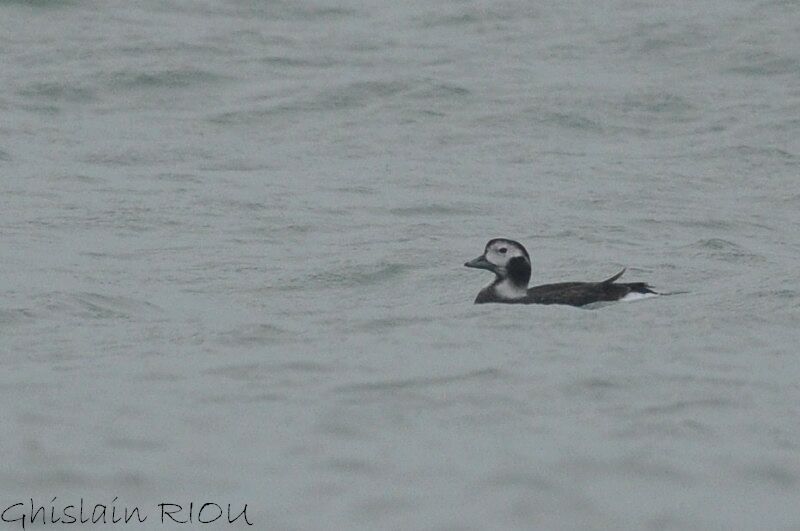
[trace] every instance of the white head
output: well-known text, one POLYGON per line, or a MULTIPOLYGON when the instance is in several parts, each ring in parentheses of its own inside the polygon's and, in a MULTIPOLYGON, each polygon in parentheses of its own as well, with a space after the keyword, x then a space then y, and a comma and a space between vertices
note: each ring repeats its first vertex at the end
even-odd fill
POLYGON ((499 238, 488 241, 483 255, 464 264, 467 267, 485 269, 494 272, 497 277, 493 285, 518 292, 526 290, 531 272, 531 263, 528 253, 522 244, 513 240, 499 238))

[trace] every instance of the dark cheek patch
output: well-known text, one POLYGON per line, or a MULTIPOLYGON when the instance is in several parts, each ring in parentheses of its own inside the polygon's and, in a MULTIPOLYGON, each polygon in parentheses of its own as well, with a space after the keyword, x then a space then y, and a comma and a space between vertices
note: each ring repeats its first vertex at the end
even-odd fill
POLYGON ((518 282, 526 282, 530 279, 531 270, 530 266, 524 257, 519 256, 510 259, 506 267, 507 273, 510 278, 518 282))

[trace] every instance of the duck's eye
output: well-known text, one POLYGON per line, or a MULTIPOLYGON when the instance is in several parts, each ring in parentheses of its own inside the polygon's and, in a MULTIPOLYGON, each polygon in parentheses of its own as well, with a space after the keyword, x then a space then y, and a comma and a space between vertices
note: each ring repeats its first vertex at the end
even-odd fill
POLYGON ((498 252, 502 254, 506 254, 507 252, 507 248, 501 248, 497 250, 499 251, 498 252))

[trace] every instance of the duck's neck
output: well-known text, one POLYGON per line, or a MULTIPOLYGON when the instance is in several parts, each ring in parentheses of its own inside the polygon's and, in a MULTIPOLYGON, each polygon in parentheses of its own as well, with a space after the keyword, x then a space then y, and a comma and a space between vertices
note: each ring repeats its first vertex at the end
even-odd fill
POLYGON ((498 299, 510 300, 524 298, 527 294, 527 286, 513 283, 508 277, 504 279, 497 279, 491 286, 492 291, 493 291, 498 299))

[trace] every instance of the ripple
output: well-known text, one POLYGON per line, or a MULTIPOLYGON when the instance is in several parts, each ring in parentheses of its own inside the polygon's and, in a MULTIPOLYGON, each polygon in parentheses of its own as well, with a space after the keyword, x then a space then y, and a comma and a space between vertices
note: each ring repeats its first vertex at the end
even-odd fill
POLYGON ((324 467, 338 473, 375 476, 378 472, 378 468, 372 463, 366 460, 354 458, 333 458, 326 461, 324 467))
POLYGON ((388 264, 380 264, 356 266, 348 268, 340 268, 337 270, 320 273, 311 276, 311 280, 317 283, 321 283, 327 286, 344 287, 350 287, 357 286, 363 288, 366 286, 377 284, 402 276, 418 267, 409 264, 393 263, 388 264))
POLYGON ((246 325, 220 334, 215 342, 225 345, 266 345, 278 343, 283 343, 291 340, 295 337, 292 332, 274 325, 266 323, 246 325))
POLYGON ((300 360, 291 362, 274 364, 256 363, 246 363, 223 366, 205 370, 204 374, 223 376, 238 381, 251 382, 264 381, 279 375, 317 375, 326 374, 336 371, 336 366, 319 362, 315 360, 300 360))
POLYGON ((694 250, 698 254, 703 255, 729 262, 752 261, 758 262, 765 261, 764 257, 754 253, 733 242, 719 238, 700 239, 687 247, 694 250))
MULTIPOLYGON (((351 8, 334 6, 315 5, 306 3, 284 2, 264 2, 251 0, 232 3, 236 6, 235 11, 236 15, 243 16, 249 18, 260 17, 270 21, 277 20, 294 20, 311 22, 317 20, 334 20, 345 17, 352 17, 359 12, 351 8)), ((227 12, 231 7, 215 7, 227 12)), ((193 7, 192 13, 196 12, 193 7)))
POLYGON ((679 400, 659 405, 649 406, 644 408, 640 411, 647 415, 655 415, 681 413, 687 411, 694 411, 700 409, 709 409, 713 411, 718 411, 724 408, 737 407, 733 401, 716 398, 705 398, 707 399, 679 400))
POLYGON ((227 77, 204 70, 187 68, 188 69, 172 69, 145 73, 137 72, 118 72, 111 75, 108 81, 109 86, 114 89, 167 88, 182 89, 194 86, 200 86, 225 80, 227 77))
POLYGON ((362 81, 328 89, 311 96, 296 96, 289 100, 263 107, 259 107, 242 110, 216 113, 208 118, 210 122, 218 124, 233 124, 260 123, 265 118, 278 115, 289 115, 299 112, 313 112, 354 109, 365 107, 376 102, 380 102, 407 90, 410 86, 406 83, 398 81, 362 81))
POLYGON ((380 100, 397 94, 409 88, 405 82, 395 81, 362 81, 349 84, 322 92, 315 98, 301 105, 307 110, 323 110, 348 109, 362 107, 376 99, 380 100))
POLYGON ((673 94, 661 92, 654 93, 640 94, 632 96, 627 96, 622 103, 624 107, 649 113, 656 114, 688 115, 696 111, 696 107, 684 98, 673 94))
POLYGON ((599 122, 582 115, 575 113, 555 112, 551 111, 549 112, 543 112, 538 119, 542 123, 570 129, 574 129, 599 133, 605 130, 604 126, 599 122))
POLYGON ((123 450, 147 452, 162 449, 166 446, 163 442, 155 441, 142 438, 126 437, 119 437, 106 440, 106 445, 110 448, 117 450, 123 450))
POLYGON ((765 481, 780 488, 787 489, 794 489, 800 481, 799 475, 791 470, 792 467, 787 467, 786 464, 765 463, 745 468, 741 473, 745 481, 750 482, 754 480, 765 481))
POLYGON ((162 310, 157 306, 148 302, 121 296, 113 296, 90 292, 71 294, 59 293, 47 295, 46 307, 54 313, 62 313, 83 318, 102 319, 129 319, 137 315, 151 315, 162 310))
POLYGON ((491 474, 486 478, 480 481, 481 485, 494 488, 522 487, 549 490, 557 487, 553 480, 542 474, 533 471, 521 470, 510 470, 491 474))
POLYGON ((371 319, 358 324, 355 328, 359 330, 377 332, 384 332, 400 328, 405 328, 409 326, 426 323, 430 320, 423 318, 384 317, 371 319))
POLYGON ((708 424, 692 419, 672 419, 667 417, 658 420, 646 419, 632 423, 628 426, 613 430, 616 436, 624 438, 639 439, 643 437, 654 437, 675 440, 683 438, 692 439, 712 440, 716 438, 716 431, 708 424))
POLYGON ((567 385, 567 390, 571 393, 576 392, 580 394, 587 394, 596 399, 604 398, 611 394, 631 388, 630 382, 621 382, 614 378, 596 377, 589 377, 567 385))
POLYGON ((390 209, 389 212, 397 216, 404 217, 432 216, 453 215, 471 215, 475 214, 475 208, 464 206, 457 206, 438 204, 433 205, 427 205, 408 207, 401 207, 390 209))
POLYGON ((263 64, 273 66, 293 68, 327 68, 336 66, 337 62, 334 58, 325 56, 317 57, 304 57, 300 58, 296 57, 278 56, 265 56, 257 60, 263 64))
POLYGON ((723 151, 728 153, 732 151, 739 155, 746 157, 760 157, 772 160, 776 159, 788 161, 796 159, 796 155, 780 148, 759 146, 741 145, 736 145, 728 148, 724 148, 723 151))
POLYGON ((436 377, 424 377, 352 384, 336 387, 333 392, 345 394, 349 393, 368 392, 393 391, 409 389, 417 389, 433 387, 455 383, 477 380, 480 381, 490 381, 498 379, 503 375, 500 370, 492 368, 487 368, 461 374, 436 377))
POLYGON ((56 101, 72 103, 84 103, 91 102, 97 99, 94 91, 83 87, 61 82, 37 82, 29 85, 17 92, 19 95, 32 98, 41 98, 51 102, 56 101))
POLYGON ((18 4, 23 5, 27 8, 33 7, 38 8, 46 8, 61 9, 72 6, 76 6, 81 3, 77 0, 3 0, 0 4, 18 4))
POLYGON ((35 320, 35 314, 31 310, 19 308, 21 309, 8 309, 0 310, 0 324, 17 324, 23 322, 35 320))
POLYGON ((212 394, 199 400, 200 404, 215 404, 220 405, 237 404, 241 405, 246 404, 265 404, 279 402, 286 398, 283 394, 272 392, 259 392, 254 394, 245 392, 233 392, 235 393, 212 394))
POLYGON ((465 87, 459 85, 440 83, 435 83, 433 84, 429 84, 423 88, 414 90, 411 95, 412 97, 424 100, 425 99, 431 99, 442 98, 447 99, 463 97, 471 94, 470 90, 465 87))
POLYGON ((738 59, 742 64, 729 68, 728 72, 750 76, 767 76, 787 74, 796 74, 800 73, 800 61, 793 57, 781 56, 768 51, 763 52, 742 54, 738 59))
POLYGON ((420 27, 428 29, 439 27, 465 26, 474 24, 482 21, 482 17, 479 17, 477 13, 460 13, 440 16, 426 17, 422 18, 421 21, 420 27))
POLYGON ((727 240, 716 238, 699 240, 693 244, 693 247, 708 249, 718 251, 741 252, 741 247, 734 243, 727 240))

